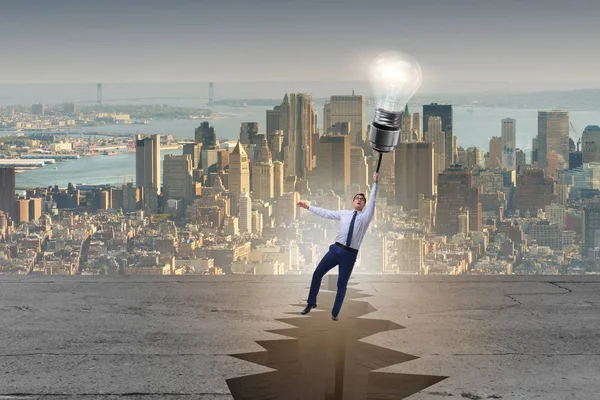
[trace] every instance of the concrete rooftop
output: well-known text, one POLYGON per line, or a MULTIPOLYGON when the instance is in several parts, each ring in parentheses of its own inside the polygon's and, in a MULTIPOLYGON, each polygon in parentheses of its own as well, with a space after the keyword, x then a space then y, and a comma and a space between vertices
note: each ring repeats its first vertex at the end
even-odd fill
MULTIPOLYGON (((376 371, 390 374, 369 375, 368 385, 376 387, 375 375, 396 382, 426 382, 418 376, 432 377, 418 393, 393 396, 392 392, 373 394, 366 388, 367 376, 347 375, 343 398, 353 398, 348 389, 354 383, 373 399, 408 398, 412 400, 433 399, 600 399, 600 277, 580 276, 521 277, 517 276, 483 276, 471 277, 425 276, 420 277, 357 275, 338 322, 330 321, 328 304, 333 295, 323 290, 318 299, 321 310, 313 310, 309 316, 296 316, 306 299, 310 276, 261 277, 253 276, 111 277, 0 277, 0 399, 160 399, 233 399, 230 389, 241 382, 249 382, 266 393, 273 389, 269 383, 259 382, 261 376, 275 376, 272 369, 240 359, 264 360, 263 365, 275 365, 279 347, 270 348, 271 358, 246 354, 266 351, 256 341, 273 345, 273 340, 301 343, 300 337, 323 346, 323 361, 333 338, 348 335, 347 346, 368 350, 373 364, 355 363, 348 349, 345 371, 378 368, 377 362, 395 364, 376 371), (301 318, 300 329, 276 319, 301 318), (372 334, 356 342, 352 329, 372 334), (372 326, 361 319, 381 320, 372 326), (285 329, 290 335, 266 332, 285 329), (359 290, 373 297, 360 298, 359 290)), ((304 375, 303 388, 320 386, 329 398, 340 391, 338 370, 319 378, 304 375)), ((240 388, 240 398, 279 398, 250 396, 240 388)), ((293 398, 312 398, 300 391, 293 398)), ((297 344, 296 357, 304 350, 297 344)), ((290 376, 298 376, 298 364, 290 376)), ((317 363, 325 370, 326 361, 317 363)))

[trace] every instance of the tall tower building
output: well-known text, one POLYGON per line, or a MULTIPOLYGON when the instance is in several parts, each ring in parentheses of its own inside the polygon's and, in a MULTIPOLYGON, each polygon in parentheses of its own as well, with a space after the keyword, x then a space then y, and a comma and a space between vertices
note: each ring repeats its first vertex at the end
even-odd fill
POLYGON ((8 216, 14 216, 15 189, 16 191, 16 173, 14 167, 8 167, 6 168, 0 168, 0 211, 4 211, 8 216))
POLYGON ((405 105, 405 109, 402 113, 401 118, 401 142, 410 142, 414 141, 413 139, 412 124, 412 117, 408 109, 408 105, 405 105))
POLYGON ((205 121, 200 124, 200 126, 195 129, 195 142, 201 144, 203 149, 212 149, 219 145, 216 138, 216 133, 215 128, 209 125, 209 122, 205 121))
POLYGON ((421 117, 419 113, 413 113, 412 118, 413 118, 412 127, 414 135, 415 141, 422 141, 421 128, 421 117))
POLYGON ((274 197, 277 198, 283 195, 284 191, 284 164, 280 161, 274 161, 273 164, 273 171, 274 177, 273 181, 274 183, 273 187, 274 189, 274 197))
POLYGON ((502 143, 500 137, 492 137, 489 142, 489 163, 485 166, 488 168, 502 168, 502 143))
POLYGON ((453 235, 459 232, 459 215, 464 214, 468 209, 469 221, 469 231, 481 231, 482 227, 482 206, 479 200, 479 188, 473 186, 473 182, 472 171, 459 167, 450 167, 440 175, 438 186, 438 199, 436 227, 437 233, 441 235, 453 235))
POLYGON ((546 170, 546 176, 555 178, 557 170, 568 168, 569 154, 569 113, 562 111, 538 111, 538 152, 539 166, 546 170))
POLYGON ((582 136, 582 143, 583 163, 596 162, 600 162, 600 126, 594 125, 588 125, 584 130, 582 136))
POLYGON ((423 244, 423 238, 413 233, 401 238, 396 241, 398 269, 399 272, 422 273, 424 264, 423 261, 424 257, 423 244))
POLYGON ((167 200, 182 200, 185 206, 192 205, 194 196, 193 193, 193 181, 192 172, 193 166, 191 156, 188 154, 184 155, 165 155, 163 162, 164 175, 163 182, 164 195, 167 200))
POLYGON ((329 122, 325 121, 326 116, 324 114, 324 122, 328 122, 326 127, 324 123, 324 133, 326 133, 331 126, 341 122, 346 122, 350 123, 351 146, 361 146, 366 140, 366 101, 365 96, 353 94, 351 95, 335 95, 330 97, 329 108, 329 122))
POLYGON ((453 128, 452 130, 453 122, 453 116, 452 105, 441 105, 436 103, 432 103, 429 105, 423 105, 423 137, 425 137, 429 126, 428 122, 430 117, 435 116, 440 117, 442 124, 441 131, 444 132, 445 138, 445 166, 448 166, 454 163, 452 152, 453 128))
POLYGON ((414 142, 410 143, 399 143, 395 150, 395 194, 396 204, 401 205, 405 211, 418 209, 419 205, 419 196, 423 195, 427 198, 432 198, 434 193, 434 144, 426 142, 414 142))
POLYGON ((353 188, 356 188, 355 192, 362 192, 367 191, 368 185, 368 165, 366 157, 365 157, 363 148, 359 147, 351 147, 351 167, 350 182, 353 188))
MULTIPOLYGON (((439 174, 443 172, 446 168, 446 155, 447 153, 445 147, 446 145, 445 134, 442 129, 442 119, 438 116, 429 116, 427 120, 427 130, 424 134, 424 141, 433 144, 434 154, 434 181, 437 185, 439 174)), ((451 141, 449 145, 453 145, 451 141)))
POLYGON ((331 105, 328 101, 324 104, 323 113, 323 129, 322 131, 324 135, 326 135, 333 124, 331 122, 331 105))
POLYGON ((253 198, 257 200, 263 200, 265 202, 274 197, 274 169, 272 159, 266 139, 263 139, 257 161, 252 167, 252 188, 253 198))
POLYGON ((511 118, 502 119, 501 136, 502 158, 502 166, 509 170, 516 170, 516 120, 511 118))
POLYGON ((240 195, 239 200, 238 209, 239 207, 239 228, 241 233, 252 233, 252 216, 251 199, 248 192, 245 192, 240 195))
POLYGON ((158 208, 158 196, 160 193, 161 184, 160 177, 160 135, 156 134, 143 139, 141 135, 136 135, 136 188, 143 188, 143 205, 154 214, 158 208))
POLYGON ((256 143, 256 137, 259 133, 259 126, 258 122, 242 122, 240 129, 240 137, 239 139, 242 145, 256 144, 257 145, 261 143, 256 143))
POLYGON ((284 159, 288 169, 287 174, 296 176, 300 179, 306 179, 307 173, 312 170, 313 166, 312 149, 312 142, 314 125, 313 122, 314 113, 312 107, 312 96, 304 93, 293 93, 285 96, 280 111, 280 126, 284 132, 284 159))
POLYGON ((318 162, 317 167, 313 171, 310 182, 311 188, 327 190, 333 190, 338 193, 343 193, 350 187, 351 177, 351 168, 350 164, 351 158, 350 145, 351 137, 343 135, 336 136, 322 136, 317 146, 317 158, 318 162))
POLYGON ((275 132, 280 130, 280 106, 276 106, 271 110, 266 110, 266 131, 267 139, 269 139, 271 134, 275 132))
POLYGON ((519 172, 520 170, 520 166, 526 164, 526 156, 524 152, 520 149, 517 148, 515 153, 516 167, 516 171, 519 172))
POLYGON ((200 163, 200 159, 201 145, 197 143, 185 143, 183 146, 183 155, 189 155, 191 159, 192 163, 192 168, 195 169, 199 168, 200 163))
POLYGON ((583 221, 583 244, 581 248, 582 254, 587 257, 590 252, 594 253, 595 248, 599 246, 600 238, 600 200, 597 198, 588 200, 584 203, 583 221))
POLYGON ((249 193, 250 191, 250 174, 248 157, 239 140, 230 156, 229 167, 229 191, 231 198, 231 204, 232 208, 231 215, 237 215, 237 207, 240 197, 244 192, 249 193))

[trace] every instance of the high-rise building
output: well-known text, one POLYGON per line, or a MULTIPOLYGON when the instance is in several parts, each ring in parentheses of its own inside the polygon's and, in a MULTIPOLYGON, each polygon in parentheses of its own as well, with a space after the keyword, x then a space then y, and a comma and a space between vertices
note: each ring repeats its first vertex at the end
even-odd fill
POLYGON ((8 216, 13 216, 14 208, 15 195, 16 185, 16 175, 14 167, 8 167, 6 168, 0 168, 0 211, 4 211, 8 216))
POLYGON ((250 174, 248 157, 239 140, 230 156, 229 173, 229 191, 231 198, 231 215, 238 215, 237 208, 240 197, 244 192, 249 193, 250 191, 250 174))
POLYGON ((267 201, 274 197, 274 169, 272 159, 266 139, 263 139, 258 157, 257 162, 252 165, 252 178, 251 182, 253 197, 256 200, 260 200, 267 201))
POLYGON ((32 221, 36 221, 41 217, 42 213, 42 198, 37 197, 35 198, 30 198, 29 205, 29 220, 32 221))
POLYGON ((582 254, 587 257, 591 252, 595 252, 595 248, 600 246, 600 199, 595 198, 586 201, 583 210, 583 244, 581 248, 582 254))
POLYGON ((144 138, 140 135, 136 135, 136 187, 143 188, 143 205, 152 212, 156 212, 158 207, 158 196, 160 193, 161 184, 160 177, 160 135, 156 134, 148 138, 144 138))
POLYGON ((200 159, 201 145, 198 143, 185 143, 183 146, 183 155, 190 155, 190 156, 192 163, 192 168, 195 169, 199 168, 200 164, 200 159))
POLYGON ((489 161, 485 168, 502 168, 502 161, 503 157, 501 137, 492 137, 489 142, 489 161))
POLYGON ((266 110, 266 131, 267 139, 269 140, 271 134, 275 132, 280 130, 280 106, 276 106, 271 110, 266 110))
POLYGON ((466 149, 466 162, 464 166, 468 168, 478 168, 482 167, 483 163, 482 162, 482 152, 476 147, 470 147, 466 149))
POLYGON ((437 233, 443 235, 453 235, 459 232, 459 215, 464 214, 467 209, 469 213, 469 231, 481 231, 482 227, 482 206, 479 200, 479 188, 473 185, 472 171, 461 167, 450 167, 440 175, 438 183, 438 199, 436 229, 437 233))
POLYGON ((257 144, 261 144, 255 140, 256 137, 259 133, 259 126, 258 122, 242 122, 240 129, 240 135, 239 139, 242 145, 257 144))
POLYGON ((327 134, 329 130, 332 125, 331 120, 331 105, 329 102, 325 102, 323 109, 323 128, 322 130, 323 134, 327 134))
POLYGON ((239 225, 240 233, 252 233, 252 214, 251 199, 248 192, 242 192, 239 198, 239 202, 238 206, 239 210, 239 225))
POLYGON ((359 192, 363 192, 367 190, 368 186, 368 164, 364 152, 363 148, 359 147, 351 147, 351 167, 350 182, 352 187, 357 189, 353 191, 359 192))
MULTIPOLYGON (((439 174, 443 172, 446 168, 446 155, 447 153, 445 147, 446 145, 445 134, 442 129, 442 117, 430 115, 427 120, 427 130, 424 134, 424 141, 433 144, 434 156, 434 181, 437 185, 439 174)), ((449 145, 452 146, 452 140, 449 145)))
POLYGON ((182 200, 185 206, 192 204, 194 196, 192 170, 193 169, 192 160, 189 154, 184 155, 165 155, 163 163, 164 174, 163 185, 165 200, 182 200))
POLYGON ((582 143, 583 163, 596 162, 600 162, 600 126, 594 125, 587 125, 582 134, 582 143))
POLYGON ((66 114, 75 114, 77 113, 77 109, 75 104, 73 103, 64 103, 63 106, 63 112, 66 114))
POLYGON ((525 165, 526 163, 526 156, 524 152, 520 149, 517 148, 515 154, 515 160, 516 164, 515 164, 517 172, 521 171, 520 170, 520 166, 525 165))
POLYGON ((423 105, 423 137, 425 137, 429 126, 428 122, 430 117, 435 116, 440 117, 442 122, 441 131, 444 132, 445 140, 445 157, 446 167, 454 163, 452 152, 453 128, 452 130, 453 122, 453 116, 452 105, 442 105, 435 103, 428 105, 423 105))
POLYGON ((546 170, 546 176, 555 178, 557 170, 568 168, 569 152, 569 113, 562 111, 538 111, 538 150, 539 166, 546 170))
POLYGON ((195 142, 202 144, 202 149, 210 149, 214 148, 219 145, 217 140, 215 128, 209 125, 209 122, 205 121, 200 124, 200 126, 195 129, 195 142))
POLYGON ((281 161, 281 156, 283 148, 283 132, 280 130, 278 130, 267 136, 269 148, 273 161, 281 161))
POLYGON ((428 198, 432 198, 434 191, 434 148, 432 143, 424 142, 413 142, 411 143, 398 143, 395 152, 395 195, 396 203, 402 206, 404 210, 408 211, 419 208, 419 197, 421 194, 428 198))
POLYGON ((330 127, 338 123, 348 122, 350 125, 351 146, 361 146, 366 139, 366 100, 364 95, 355 95, 354 93, 351 95, 335 95, 330 97, 329 108, 329 121, 325 121, 327 117, 327 108, 324 109, 324 133, 327 133, 330 127))
POLYGON ((542 209, 558 200, 557 196, 554 189, 554 180, 545 176, 543 169, 525 169, 517 178, 516 192, 514 199, 514 209, 522 213, 529 211, 535 216, 538 210, 542 209))
POLYGON ((273 170, 274 180, 273 178, 274 197, 277 198, 281 196, 284 192, 284 164, 280 161, 274 161, 273 164, 273 170))
POLYGON ((401 123, 400 142, 411 142, 415 140, 413 140, 412 121, 412 117, 410 113, 407 105, 406 104, 401 116, 401 123))
POLYGON ((501 124, 501 136, 502 158, 502 167, 511 170, 516 170, 516 120, 511 118, 503 118, 501 124))
POLYGON ((322 136, 317 146, 317 167, 313 170, 310 180, 311 189, 321 189, 326 191, 331 190, 341 194, 345 192, 350 187, 351 179, 351 158, 350 145, 351 137, 343 135, 335 136, 322 136))
POLYGON ((397 252, 398 272, 405 272, 421 274, 424 266, 423 259, 424 259, 423 238, 413 233, 414 234, 407 235, 397 240, 397 252))
POLYGON ((13 219, 17 222, 20 223, 28 222, 30 213, 30 199, 17 199, 14 203, 15 210, 13 219))
POLYGON ((422 140, 421 129, 421 122, 420 113, 413 113, 413 118, 412 127, 415 141, 420 141, 422 140))
POLYGON ((300 179, 306 179, 307 173, 313 169, 312 143, 314 124, 313 122, 314 114, 312 107, 312 96, 304 93, 293 93, 289 95, 286 94, 280 108, 280 127, 283 131, 284 137, 284 158, 287 169, 287 174, 296 176, 300 179))

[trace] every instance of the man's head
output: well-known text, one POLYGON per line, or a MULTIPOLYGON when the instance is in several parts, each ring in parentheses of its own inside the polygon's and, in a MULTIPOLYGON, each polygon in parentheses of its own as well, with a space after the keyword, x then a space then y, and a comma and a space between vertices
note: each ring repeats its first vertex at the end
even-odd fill
POLYGON ((367 200, 365 195, 363 194, 365 193, 359 193, 354 196, 353 201, 353 206, 354 210, 358 211, 362 211, 365 205, 367 200))

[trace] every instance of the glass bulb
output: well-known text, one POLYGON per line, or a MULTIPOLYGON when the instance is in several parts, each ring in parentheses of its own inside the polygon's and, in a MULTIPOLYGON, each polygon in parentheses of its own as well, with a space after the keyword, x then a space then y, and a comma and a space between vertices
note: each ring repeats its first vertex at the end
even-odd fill
POLYGON ((404 53, 391 51, 383 53, 376 57, 371 64, 369 70, 369 77, 373 92, 377 99, 376 108, 391 112, 399 112, 403 111, 407 103, 417 91, 421 85, 422 79, 422 71, 418 62, 412 57, 404 53))

